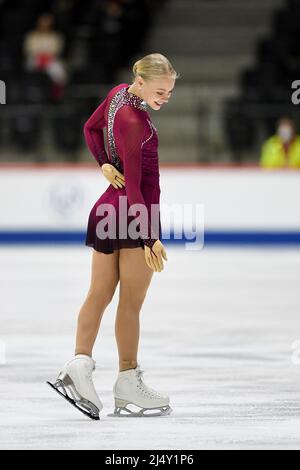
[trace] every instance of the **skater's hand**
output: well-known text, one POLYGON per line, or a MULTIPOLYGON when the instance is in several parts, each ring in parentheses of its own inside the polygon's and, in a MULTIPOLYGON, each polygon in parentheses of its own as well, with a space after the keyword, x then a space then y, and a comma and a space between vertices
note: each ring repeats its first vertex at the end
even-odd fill
POLYGON ((164 269, 163 261, 163 257, 167 262, 167 258, 166 251, 163 245, 160 240, 157 240, 152 247, 152 251, 147 245, 144 245, 145 255, 145 259, 147 264, 153 271, 160 272, 164 269))
POLYGON ((125 179, 124 175, 117 170, 113 165, 106 163, 101 166, 102 172, 103 174, 106 178, 113 186, 113 187, 117 189, 122 187, 125 186, 125 179))

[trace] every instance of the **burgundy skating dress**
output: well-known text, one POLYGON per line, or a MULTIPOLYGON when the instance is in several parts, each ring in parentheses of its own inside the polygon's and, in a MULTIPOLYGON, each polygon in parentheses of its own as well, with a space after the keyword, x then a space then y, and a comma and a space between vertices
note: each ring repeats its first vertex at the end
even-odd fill
POLYGON ((116 189, 111 184, 95 203, 89 215, 85 245, 92 247, 97 251, 109 254, 117 249, 142 247, 144 250, 144 244, 151 248, 157 239, 161 239, 161 224, 159 206, 160 197, 158 147, 158 138, 156 129, 147 110, 147 103, 136 95, 127 91, 130 85, 123 83, 111 89, 103 101, 85 124, 84 129, 84 134, 87 145, 101 168, 104 163, 110 163, 125 176, 125 187, 116 189), (116 236, 108 233, 106 237, 99 237, 95 227, 103 218, 107 221, 110 216, 110 211, 103 212, 104 204, 112 204, 119 218, 119 196, 128 196, 122 199, 127 202, 126 231, 120 238, 118 222, 116 229, 116 236), (147 232, 142 232, 135 240, 128 229, 129 224, 141 213, 132 212, 133 215, 128 215, 128 210, 130 206, 137 203, 142 204, 147 208, 147 219, 145 224, 147 232), (152 204, 156 204, 156 224, 150 210, 152 204), (105 149, 103 129, 106 127, 107 153, 105 149))

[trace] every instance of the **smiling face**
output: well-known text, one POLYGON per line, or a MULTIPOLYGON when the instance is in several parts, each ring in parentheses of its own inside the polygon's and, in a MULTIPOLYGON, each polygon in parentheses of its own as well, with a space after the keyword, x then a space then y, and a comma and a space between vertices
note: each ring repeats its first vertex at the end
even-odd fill
POLYGON ((143 80, 140 76, 137 77, 135 82, 137 85, 136 87, 140 95, 145 102, 154 110, 159 110, 164 104, 168 103, 170 97, 173 91, 175 84, 175 79, 167 75, 147 81, 143 80))

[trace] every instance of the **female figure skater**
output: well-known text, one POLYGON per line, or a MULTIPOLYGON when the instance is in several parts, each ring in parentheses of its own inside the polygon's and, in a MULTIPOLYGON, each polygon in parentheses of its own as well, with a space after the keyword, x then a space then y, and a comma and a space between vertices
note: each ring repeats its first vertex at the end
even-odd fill
MULTIPOLYGON (((89 216, 85 245, 93 247, 91 285, 78 316, 75 357, 65 364, 54 384, 48 383, 65 398, 92 419, 98 419, 103 405, 93 385, 92 376, 96 363, 92 357, 92 351, 97 335, 103 313, 110 302, 120 280, 119 301, 115 324, 115 333, 119 357, 119 370, 117 379, 113 387, 115 405, 114 416, 159 416, 170 413, 169 397, 147 386, 142 379, 142 371, 137 359, 139 336, 139 314, 154 272, 161 272, 163 268, 163 258, 167 260, 166 251, 160 240, 161 236, 160 217, 155 229, 150 206, 159 206, 160 190, 159 182, 158 143, 157 133, 147 109, 148 104, 153 110, 159 110, 169 100, 178 75, 166 57, 157 53, 146 55, 133 65, 134 82, 130 85, 123 83, 111 89, 104 100, 85 124, 84 133, 87 145, 100 166, 104 175, 111 184, 94 205, 89 216), (126 215, 130 214, 129 208, 135 204, 146 209, 146 231, 140 230, 141 236, 133 237, 126 232, 126 237, 120 237, 118 225, 115 236, 99 236, 99 228, 106 220, 109 224, 112 218, 110 210, 108 218, 103 213, 108 204, 120 215, 120 197, 127 199, 126 215), (107 153, 104 144, 103 127, 107 128, 107 153), (128 403, 137 407, 138 412, 127 409, 128 403)), ((126 222, 128 233, 134 217, 128 215, 126 222)), ((120 216, 124 222, 124 212, 120 216)))

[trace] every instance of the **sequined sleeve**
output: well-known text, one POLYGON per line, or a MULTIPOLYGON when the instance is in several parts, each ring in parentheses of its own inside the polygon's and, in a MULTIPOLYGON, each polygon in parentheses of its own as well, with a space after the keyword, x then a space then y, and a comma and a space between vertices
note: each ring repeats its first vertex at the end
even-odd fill
MULTIPOLYGON (((129 206, 136 204, 141 204, 146 207, 145 201, 141 189, 142 163, 142 147, 145 136, 145 125, 139 114, 141 112, 130 106, 124 106, 116 113, 114 129, 115 138, 118 143, 118 147, 123 163, 125 181, 126 193, 128 200, 129 206)), ((151 248, 159 238, 156 233, 153 234, 154 228, 152 223, 152 232, 151 229, 151 217, 147 210, 147 219, 144 224, 147 228, 147 237, 140 236, 146 246, 151 248)))
POLYGON ((94 156, 100 167, 105 163, 111 163, 107 155, 104 143, 104 136, 103 129, 105 126, 105 119, 104 114, 107 103, 107 98, 102 102, 90 117, 84 126, 84 135, 86 143, 93 156, 94 156))

